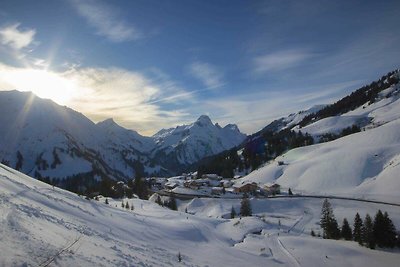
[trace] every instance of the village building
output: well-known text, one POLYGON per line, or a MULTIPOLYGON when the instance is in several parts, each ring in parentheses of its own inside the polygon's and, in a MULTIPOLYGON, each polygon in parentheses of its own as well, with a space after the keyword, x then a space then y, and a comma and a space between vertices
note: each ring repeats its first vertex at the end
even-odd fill
POLYGON ((265 190, 267 194, 271 195, 280 194, 280 185, 276 183, 268 183, 266 184, 265 184, 263 189, 265 190))
POLYGON ((215 195, 219 195, 223 194, 224 190, 224 188, 222 187, 212 187, 211 190, 211 194, 215 195))
POLYGON ((240 185, 235 185, 234 188, 234 192, 237 193, 255 193, 258 188, 258 187, 257 183, 253 182, 252 183, 248 182, 240 185))

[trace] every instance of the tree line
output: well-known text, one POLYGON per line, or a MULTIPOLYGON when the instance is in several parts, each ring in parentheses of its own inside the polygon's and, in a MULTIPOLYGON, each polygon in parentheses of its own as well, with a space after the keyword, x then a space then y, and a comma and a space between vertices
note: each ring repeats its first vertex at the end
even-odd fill
MULTIPOLYGON (((397 233, 394 225, 387 212, 383 212, 379 209, 373 218, 367 213, 363 221, 361 217, 357 212, 354 218, 353 229, 351 229, 348 220, 344 218, 340 229, 334 215, 332 207, 329 201, 325 199, 322 206, 320 224, 323 231, 322 237, 326 239, 338 239, 342 238, 346 240, 352 240, 357 242, 361 245, 373 249, 379 247, 383 248, 387 247, 392 248, 396 246, 396 245, 400 247, 400 238, 397 233)), ((311 235, 315 236, 314 230, 311 235)))

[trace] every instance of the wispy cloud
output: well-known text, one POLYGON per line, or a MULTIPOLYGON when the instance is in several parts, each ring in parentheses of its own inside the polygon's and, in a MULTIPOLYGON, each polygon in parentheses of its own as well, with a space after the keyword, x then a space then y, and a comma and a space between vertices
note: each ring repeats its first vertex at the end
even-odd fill
POLYGON ((223 76, 221 72, 215 67, 211 64, 197 61, 191 64, 188 69, 189 69, 189 73, 194 77, 202 82, 206 88, 217 88, 222 86, 225 84, 223 80, 223 76))
POLYGON ((0 42, 4 45, 11 47, 12 49, 19 50, 27 47, 33 43, 36 32, 34 29, 26 29, 24 30, 20 29, 20 23, 16 23, 11 25, 5 26, 0 28, 0 42))
POLYGON ((95 29, 97 35, 103 36, 113 42, 121 42, 135 40, 141 37, 141 34, 134 26, 130 25, 118 16, 117 10, 111 6, 98 0, 71 0, 72 3, 79 15, 86 19, 89 25, 95 29))
POLYGON ((143 134, 150 135, 162 128, 167 128, 187 121, 191 114, 178 106, 171 103, 179 101, 181 97, 188 98, 179 87, 173 86, 173 81, 168 85, 167 81, 162 82, 156 78, 146 76, 142 73, 114 67, 106 68, 76 68, 61 72, 38 70, 14 67, 0 63, 0 90, 10 90, 31 91, 42 97, 48 97, 84 114, 96 122, 109 118, 113 119, 125 127, 137 130, 143 134), (167 101, 172 107, 165 107, 162 102, 156 100, 165 98, 167 96, 174 98, 167 101), (21 82, 21 78, 25 78, 25 82, 21 82))
POLYGON ((254 71, 257 73, 261 73, 285 70, 297 66, 314 55, 304 50, 300 50, 294 49, 296 50, 291 50, 279 51, 271 53, 256 57, 253 61, 254 65, 254 71))
POLYGON ((364 81, 357 80, 353 81, 316 86, 312 88, 313 92, 318 91, 318 93, 313 93, 307 92, 310 88, 298 88, 291 90, 283 90, 271 92, 262 92, 250 93, 242 95, 237 95, 203 101, 201 107, 204 109, 213 111, 214 118, 221 123, 225 124, 234 122, 238 124, 241 131, 250 134, 264 127, 273 120, 290 114, 291 113, 306 109, 316 104, 328 104, 333 102, 345 94, 350 90, 356 89, 364 81))

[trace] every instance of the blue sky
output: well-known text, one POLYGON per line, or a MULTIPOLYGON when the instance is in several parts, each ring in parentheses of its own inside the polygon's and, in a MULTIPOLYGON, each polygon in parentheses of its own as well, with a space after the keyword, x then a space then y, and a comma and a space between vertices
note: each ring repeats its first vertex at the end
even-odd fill
POLYGON ((74 0, 36 1, 2 0, 0 12, 0 90, 30 90, 83 113, 96 122, 112 116, 119 124, 148 136, 163 128, 191 122, 204 113, 220 124, 237 123, 242 131, 250 134, 260 129, 274 119, 318 104, 329 103, 400 66, 400 1, 394 1, 233 1, 154 1, 148 0, 126 1, 74 0))

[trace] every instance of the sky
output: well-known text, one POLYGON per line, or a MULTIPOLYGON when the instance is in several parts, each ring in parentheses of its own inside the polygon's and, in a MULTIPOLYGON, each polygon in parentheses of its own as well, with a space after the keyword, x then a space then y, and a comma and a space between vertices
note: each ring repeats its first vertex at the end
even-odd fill
POLYGON ((124 127, 135 130, 144 135, 151 135, 162 129, 192 122, 204 113, 221 125, 236 123, 242 132, 250 134, 262 128, 274 119, 320 104, 330 103, 389 72, 400 67, 400 0, 372 1, 363 0, 333 1, 326 0, 310 1, 273 0, 269 1, 209 1, 181 0, 172 1, 137 0, 133 1, 79 0, 40 0, 36 1, 2 0, 0 6, 0 90, 32 91, 37 95, 77 110, 96 122, 111 118, 124 127))

